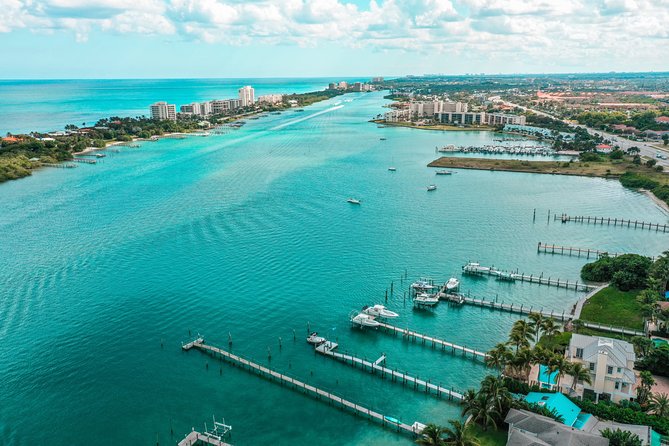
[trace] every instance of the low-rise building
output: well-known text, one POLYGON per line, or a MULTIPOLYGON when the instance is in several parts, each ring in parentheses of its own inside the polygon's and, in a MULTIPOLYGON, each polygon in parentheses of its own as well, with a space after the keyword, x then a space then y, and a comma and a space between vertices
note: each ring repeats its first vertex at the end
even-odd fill
POLYGON ((437 114, 436 119, 438 122, 443 123, 461 125, 481 125, 485 124, 485 112, 445 112, 447 113, 442 112, 437 114))
POLYGON ((269 95, 264 95, 260 96, 257 98, 257 102, 262 103, 274 104, 278 104, 282 102, 283 100, 283 95, 281 94, 267 94, 269 95))
POLYGON ((623 400, 633 400, 636 396, 635 386, 636 378, 633 370, 636 357, 632 344, 625 341, 610 338, 589 336, 577 334, 573 334, 566 355, 569 361, 582 364, 585 369, 589 371, 592 384, 580 383, 576 387, 577 394, 591 394, 597 402, 601 398, 610 399, 616 402, 623 400))
POLYGON ((507 446, 570 446, 574 445, 609 446, 609 440, 596 433, 592 433, 569 427, 550 418, 526 410, 510 409, 504 421, 509 425, 507 440, 507 446))
POLYGON ((485 123, 492 126, 499 125, 504 125, 508 124, 517 125, 526 125, 526 117, 523 115, 519 115, 499 113, 486 113, 485 118, 485 123))
POLYGON ((669 117, 665 116, 662 116, 655 118, 655 122, 659 124, 668 125, 669 125, 669 117))
POLYGON ((163 120, 176 120, 176 105, 172 104, 168 104, 167 102, 162 101, 154 103, 150 107, 150 115, 152 119, 163 120))
POLYGON ((211 109, 211 113, 216 114, 222 114, 241 107, 241 101, 238 99, 229 99, 225 100, 215 100, 210 102, 211 109))

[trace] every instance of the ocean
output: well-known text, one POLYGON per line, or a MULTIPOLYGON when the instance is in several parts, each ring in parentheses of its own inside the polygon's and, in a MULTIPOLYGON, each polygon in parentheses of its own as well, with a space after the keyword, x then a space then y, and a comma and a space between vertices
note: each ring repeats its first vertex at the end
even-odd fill
MULTIPOLYGON (((94 165, 81 165, 75 169, 44 169, 25 179, 0 184, 0 428, 0 445, 173 445, 193 428, 200 429, 215 416, 233 426, 232 445, 411 445, 411 438, 196 351, 182 352, 180 343, 199 333, 206 341, 409 424, 415 421, 444 424, 460 417, 460 406, 319 355, 304 340, 310 330, 339 343, 339 350, 374 361, 385 353, 388 366, 457 390, 473 389, 489 371, 479 362, 377 331, 352 328, 348 317, 364 305, 380 303, 401 314, 394 324, 484 351, 503 341, 518 315, 442 303, 432 311, 414 310, 406 293, 410 282, 424 275, 441 281, 460 276, 463 291, 473 296, 565 312, 584 294, 571 290, 461 276, 461 268, 467 261, 576 281, 586 259, 537 253, 537 242, 543 242, 656 255, 665 249, 669 235, 625 228, 561 223, 548 218, 548 212, 608 216, 666 223, 668 215, 643 195, 625 189, 616 181, 577 177, 460 170, 449 176, 436 176, 426 163, 437 157, 435 146, 489 144, 495 136, 486 132, 439 132, 378 126, 368 120, 384 110, 383 92, 348 94, 295 111, 262 117, 224 135, 142 142, 139 148, 122 147, 94 165), (359 207, 345 202, 350 196, 362 200, 359 207), (432 182, 439 187, 434 193, 425 190, 432 182)), ((91 116, 111 109, 107 99, 97 107, 76 112, 91 116)), ((120 89, 119 96, 135 96, 120 89)))

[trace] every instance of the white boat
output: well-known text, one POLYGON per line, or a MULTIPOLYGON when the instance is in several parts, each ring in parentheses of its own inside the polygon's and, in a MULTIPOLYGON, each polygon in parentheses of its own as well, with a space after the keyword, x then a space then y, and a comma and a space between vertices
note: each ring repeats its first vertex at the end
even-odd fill
POLYGON ((389 167, 388 170, 394 172, 397 170, 396 167, 389 167))
POLYGON ((458 289, 460 284, 459 280, 456 278, 450 278, 446 284, 446 289, 449 291, 453 291, 458 289))
POLYGON ((436 173, 436 175, 451 175, 452 173, 451 171, 445 170, 437 170, 436 173))
POLYGON ((364 306, 362 310, 365 314, 376 317, 381 318, 395 318, 399 317, 399 314, 386 309, 383 305, 377 304, 372 306, 364 306))
POLYGON ((427 187, 427 191, 433 191, 437 189, 437 186, 433 184, 432 185, 428 185, 427 187))
POLYGON ((362 327, 378 327, 380 324, 374 317, 364 313, 360 313, 355 316, 351 318, 351 322, 362 327))
POLYGON ((347 202, 352 204, 359 205, 361 204, 360 200, 352 198, 348 198, 347 201, 347 202))
POLYGON ((318 345, 323 344, 327 340, 323 337, 319 336, 317 332, 312 332, 306 339, 308 343, 318 346, 318 345))
POLYGON ((411 284, 411 288, 417 290, 431 290, 435 288, 430 282, 430 279, 424 278, 420 278, 420 279, 411 284))
POLYGON ((433 306, 435 305, 439 302, 439 298, 435 295, 433 295, 425 293, 419 293, 415 296, 414 300, 414 303, 418 305, 429 306, 433 306))

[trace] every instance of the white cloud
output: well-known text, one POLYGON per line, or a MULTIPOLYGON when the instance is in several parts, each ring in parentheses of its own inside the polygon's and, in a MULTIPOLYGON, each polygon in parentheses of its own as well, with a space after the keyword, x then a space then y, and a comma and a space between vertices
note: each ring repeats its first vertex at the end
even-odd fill
POLYGON ((669 0, 370 0, 367 7, 361 8, 345 0, 6 0, 0 0, 0 33, 8 33, 15 29, 28 28, 37 32, 70 32, 79 41, 85 41, 90 31, 145 34, 169 34, 196 41, 241 45, 254 43, 317 46, 325 42, 334 42, 352 47, 365 47, 380 50, 396 50, 437 54, 478 54, 494 63, 495 57, 532 58, 559 63, 599 56, 608 58, 614 52, 633 51, 636 57, 667 57, 666 40, 669 36, 669 0))

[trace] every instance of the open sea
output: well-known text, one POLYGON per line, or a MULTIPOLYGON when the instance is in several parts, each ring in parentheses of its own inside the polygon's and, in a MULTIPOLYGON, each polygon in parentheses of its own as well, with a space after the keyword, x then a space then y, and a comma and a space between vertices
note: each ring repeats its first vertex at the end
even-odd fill
MULTIPOLYGON (((625 189, 616 181, 575 177, 460 170, 449 176, 437 176, 425 164, 437 157, 435 146, 488 144, 496 136, 486 132, 438 132, 400 128, 379 128, 368 120, 384 110, 383 93, 351 93, 296 111, 263 117, 227 134, 143 142, 139 148, 120 148, 96 164, 70 169, 44 169, 25 179, 0 185, 0 445, 171 445, 215 416, 234 426, 230 443, 237 445, 411 445, 413 439, 196 351, 181 352, 181 342, 200 332, 210 344, 226 348, 231 335, 233 352, 402 421, 444 424, 461 415, 458 405, 318 355, 304 340, 309 328, 339 343, 340 350, 373 360, 386 353, 387 365, 460 391, 477 386, 487 372, 483 364, 378 331, 352 329, 348 314, 366 304, 382 303, 401 316, 391 323, 484 351, 503 341, 517 316, 486 309, 440 305, 432 311, 414 310, 406 294, 410 281, 426 275, 440 281, 459 276, 466 261, 575 281, 586 259, 537 253, 538 242, 656 255, 666 249, 669 235, 640 230, 553 222, 547 212, 619 217, 666 223, 668 215, 643 195, 625 189), (362 200, 360 207, 345 202, 348 196, 362 200), (427 193, 430 182, 439 188, 427 193)), ((137 91, 121 87, 124 81, 73 81, 57 88, 80 91, 70 111, 40 103, 48 118, 36 118, 25 127, 52 128, 72 120, 99 118, 116 110, 131 115, 160 98, 179 102, 187 93, 149 82, 137 91), (94 91, 105 91, 98 104, 94 91)), ((490 278, 462 277, 462 290, 476 296, 559 311, 568 310, 583 293, 525 283, 502 283, 490 278)), ((323 80, 277 84, 266 91, 305 91, 325 86, 323 80)), ((204 92, 191 86, 191 100, 234 94, 225 84, 204 92)), ((21 128, 23 119, 0 108, 3 128, 21 128)), ((37 92, 24 98, 17 94, 10 103, 41 102, 37 92)))

